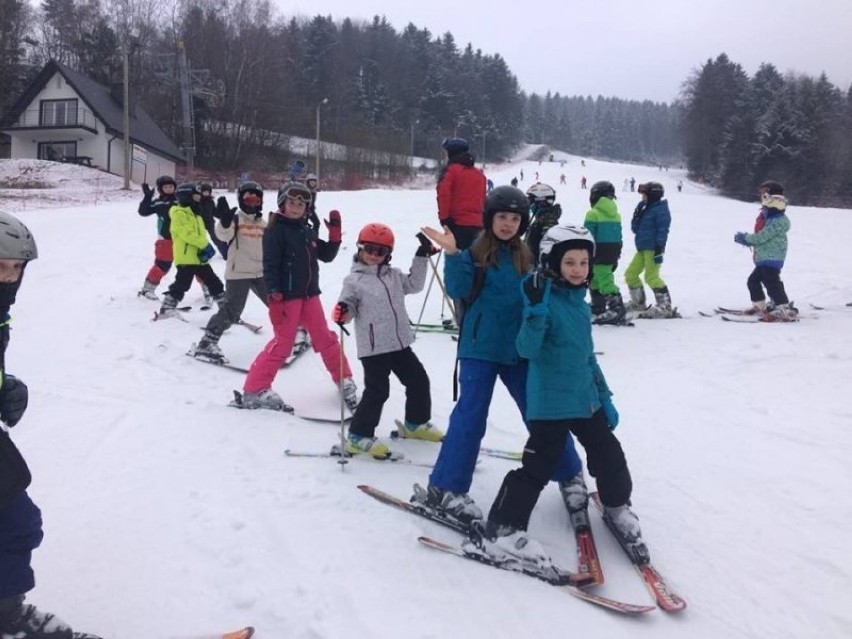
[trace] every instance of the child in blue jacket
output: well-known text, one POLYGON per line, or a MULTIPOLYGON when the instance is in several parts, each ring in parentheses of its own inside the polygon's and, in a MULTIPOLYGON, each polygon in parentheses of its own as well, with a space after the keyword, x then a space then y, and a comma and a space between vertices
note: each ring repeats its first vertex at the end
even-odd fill
MULTIPOLYGON (((529 223, 529 202, 523 191, 511 186, 500 186, 492 190, 485 200, 484 229, 469 250, 459 251, 452 233, 445 227, 444 234, 425 226, 422 231, 446 252, 445 279, 448 296, 466 300, 466 312, 461 326, 458 351, 460 395, 450 418, 448 429, 427 489, 415 484, 413 501, 466 525, 483 518, 482 511, 468 495, 496 381, 499 377, 516 403, 523 418, 527 417, 527 363, 518 353, 515 340, 521 325, 523 306, 520 283, 531 267, 533 258, 522 237, 529 223)), ((580 462, 570 437, 565 441, 552 469, 553 479, 568 482, 582 470, 580 462)))
POLYGON ((628 286, 631 300, 628 306, 630 310, 644 311, 638 317, 649 319, 663 319, 681 317, 672 306, 670 292, 660 275, 670 228, 671 218, 667 200, 662 199, 664 194, 664 186, 657 182, 639 184, 638 191, 642 196, 642 200, 634 211, 631 223, 631 229, 635 235, 636 254, 625 270, 625 279, 628 286), (645 293, 640 277, 644 270, 644 280, 654 292, 656 305, 646 311, 645 293))
POLYGON ((591 329, 591 311, 584 299, 590 278, 595 245, 590 232, 583 227, 559 225, 550 229, 542 240, 540 252, 541 271, 525 278, 523 284, 524 305, 523 320, 517 339, 518 354, 529 361, 527 384, 527 416, 530 435, 524 447, 522 466, 507 474, 489 513, 486 524, 474 526, 467 548, 503 558, 509 557, 532 563, 536 569, 553 565, 540 543, 530 539, 526 532, 531 513, 542 490, 560 462, 572 432, 585 449, 589 472, 596 480, 604 510, 604 516, 636 563, 648 560, 637 518, 629 509, 632 481, 620 443, 612 432, 619 420, 607 383, 595 357, 591 329))

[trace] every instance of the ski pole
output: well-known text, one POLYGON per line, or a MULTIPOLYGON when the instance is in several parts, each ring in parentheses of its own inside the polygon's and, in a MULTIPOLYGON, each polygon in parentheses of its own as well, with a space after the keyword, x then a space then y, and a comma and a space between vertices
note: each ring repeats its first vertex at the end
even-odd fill
POLYGON ((339 376, 338 387, 340 399, 340 458, 338 461, 343 472, 347 463, 345 455, 345 400, 343 392, 343 388, 345 365, 344 332, 344 328, 342 324, 339 325, 339 345, 340 353, 339 376))
POLYGON ((439 253, 434 265, 432 262, 431 257, 427 257, 428 261, 433 267, 433 273, 426 291, 426 295, 423 302, 416 326, 414 331, 415 337, 419 329, 432 286, 437 275, 437 266, 440 262, 442 253, 439 253))
MULTIPOLYGON (((449 297, 443 282, 435 266, 430 259, 430 263, 432 266, 434 275, 442 292, 444 302, 448 305, 453 320, 458 327, 459 325, 454 303, 449 297)), ((442 312, 442 318, 443 316, 443 310, 442 312)))

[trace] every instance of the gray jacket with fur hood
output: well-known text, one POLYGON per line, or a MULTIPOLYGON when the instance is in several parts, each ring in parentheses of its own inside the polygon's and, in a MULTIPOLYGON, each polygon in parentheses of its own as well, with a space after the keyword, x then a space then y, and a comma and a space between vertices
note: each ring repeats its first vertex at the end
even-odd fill
POLYGON ((421 292, 425 283, 428 257, 414 257, 408 274, 404 274, 400 269, 388 265, 370 266, 356 260, 353 264, 350 274, 345 277, 339 301, 346 303, 354 320, 358 357, 362 358, 402 350, 410 346, 414 338, 405 306, 404 295, 421 292))

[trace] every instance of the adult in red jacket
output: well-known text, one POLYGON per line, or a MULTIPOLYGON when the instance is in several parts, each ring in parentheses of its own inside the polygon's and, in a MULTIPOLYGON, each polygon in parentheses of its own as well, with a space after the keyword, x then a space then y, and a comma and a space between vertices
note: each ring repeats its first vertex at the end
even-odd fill
POLYGON ((475 157, 470 153, 467 141, 461 138, 447 138, 442 143, 447 161, 439 177, 437 188, 438 211, 440 223, 449 227, 455 237, 457 247, 461 250, 469 248, 483 226, 483 212, 486 193, 486 178, 480 169, 475 168, 475 157))

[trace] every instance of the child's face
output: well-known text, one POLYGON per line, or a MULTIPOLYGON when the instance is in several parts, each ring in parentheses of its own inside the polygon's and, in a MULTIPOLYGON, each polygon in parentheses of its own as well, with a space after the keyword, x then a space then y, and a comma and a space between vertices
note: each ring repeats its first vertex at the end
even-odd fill
POLYGON ((583 284, 587 278, 589 273, 589 258, 588 251, 584 249, 570 249, 565 252, 560 263, 560 268, 561 276, 572 285, 579 286, 583 284))
POLYGON ((12 283, 16 282, 20 279, 22 270, 24 265, 24 260, 11 259, 7 258, 2 258, 0 261, 0 283, 12 283))
POLYGON ((496 237, 502 241, 506 241, 511 240, 518 233, 521 223, 522 218, 520 214, 513 212, 508 212, 498 211, 494 216, 492 223, 492 232, 496 237))
POLYGON ((162 186, 161 191, 164 195, 173 195, 175 191, 175 185, 170 183, 167 183, 162 186))
POLYGON ((376 266, 382 264, 390 253, 387 247, 380 245, 376 245, 367 243, 369 244, 363 244, 359 249, 359 256, 362 262, 370 266, 376 266))
POLYGON ((299 198, 287 196, 285 200, 283 209, 282 210, 285 217, 293 219, 300 219, 305 215, 306 209, 306 203, 299 198))

